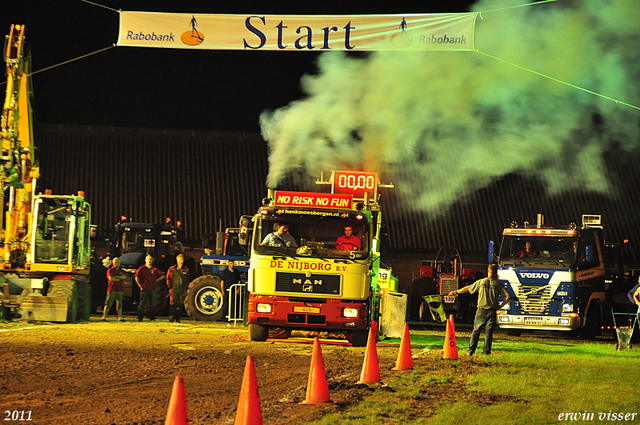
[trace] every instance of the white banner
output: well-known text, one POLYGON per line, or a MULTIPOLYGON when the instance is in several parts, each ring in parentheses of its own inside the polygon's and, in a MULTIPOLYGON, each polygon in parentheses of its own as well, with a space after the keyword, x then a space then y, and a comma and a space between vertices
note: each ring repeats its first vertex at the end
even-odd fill
POLYGON ((477 13, 433 14, 324 16, 188 14, 120 11, 118 46, 230 50, 281 50, 298 51, 359 50, 363 51, 402 50, 416 51, 427 50, 474 50, 474 32, 477 13))

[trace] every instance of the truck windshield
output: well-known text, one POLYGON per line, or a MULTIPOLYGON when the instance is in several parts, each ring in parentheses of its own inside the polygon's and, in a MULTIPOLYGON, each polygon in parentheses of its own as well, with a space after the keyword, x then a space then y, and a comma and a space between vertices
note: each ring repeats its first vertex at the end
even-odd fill
POLYGON ((292 257, 305 257, 329 259, 364 259, 368 257, 369 249, 369 226, 363 214, 347 212, 348 213, 338 213, 334 216, 314 216, 289 214, 285 217, 276 217, 272 216, 262 217, 258 220, 258 225, 254 227, 253 249, 259 254, 266 255, 284 255, 292 257))
POLYGON ((35 239, 35 262, 40 263, 56 263, 65 264, 69 262, 69 252, 70 230, 71 223, 74 219, 71 206, 64 199, 52 198, 41 198, 36 207, 36 219, 37 223, 35 239))
POLYGON ((578 237, 545 237, 523 236, 504 236, 500 254, 500 266, 529 266, 534 264, 539 265, 563 267, 569 267, 575 265, 578 242, 578 237))

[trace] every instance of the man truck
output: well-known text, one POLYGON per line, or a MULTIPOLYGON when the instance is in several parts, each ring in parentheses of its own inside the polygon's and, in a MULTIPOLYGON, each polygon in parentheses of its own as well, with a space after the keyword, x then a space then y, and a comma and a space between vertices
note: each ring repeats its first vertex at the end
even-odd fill
MULTIPOLYGON (((368 325, 379 315, 379 297, 378 286, 379 276, 388 276, 388 271, 380 269, 380 242, 382 219, 377 192, 380 185, 377 173, 344 171, 334 171, 329 181, 317 182, 331 186, 331 193, 299 192, 271 190, 254 217, 248 276, 248 317, 250 340, 255 341, 266 341, 270 331, 319 331, 345 335, 355 347, 366 345, 368 325), (337 243, 337 239, 345 234, 345 227, 350 227, 360 243, 337 243)), ((397 280, 385 278, 379 282, 397 282, 397 280)))

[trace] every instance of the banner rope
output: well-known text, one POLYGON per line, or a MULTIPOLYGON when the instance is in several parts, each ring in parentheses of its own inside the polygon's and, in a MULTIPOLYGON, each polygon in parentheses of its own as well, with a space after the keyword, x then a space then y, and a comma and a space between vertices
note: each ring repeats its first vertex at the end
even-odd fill
POLYGON ((495 12, 506 10, 523 7, 527 7, 556 1, 558 0, 543 0, 535 2, 521 5, 512 6, 484 11, 480 11, 479 14, 495 12))
POLYGON ((101 7, 106 9, 111 10, 115 12, 120 13, 121 10, 114 9, 107 6, 102 5, 88 0, 81 0, 79 1, 85 2, 89 4, 91 4, 95 6, 101 7))
MULTIPOLYGON (((111 46, 109 46, 90 53, 59 63, 27 74, 28 76, 32 76, 41 72, 49 70, 78 60, 88 57, 92 55, 97 54, 117 46, 114 44, 111 46)), ((0 86, 5 85, 7 81, 0 82, 0 86)))
POLYGON ((32 72, 28 75, 32 76, 41 72, 49 70, 75 61, 78 60, 100 53, 109 49, 116 47, 115 43, 113 45, 106 47, 90 53, 71 59, 51 66, 32 72))
POLYGON ((561 84, 565 85, 569 87, 574 88, 592 95, 597 96, 610 101, 635 109, 640 110, 640 107, 596 92, 579 86, 550 76, 534 70, 524 67, 508 61, 486 53, 476 49, 474 51, 488 57, 515 67, 561 84))

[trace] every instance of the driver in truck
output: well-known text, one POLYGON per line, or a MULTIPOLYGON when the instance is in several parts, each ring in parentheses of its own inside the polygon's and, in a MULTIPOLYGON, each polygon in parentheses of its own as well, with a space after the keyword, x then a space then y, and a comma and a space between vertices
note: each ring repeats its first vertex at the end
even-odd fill
POLYGON ((336 239, 336 249, 341 250, 349 250, 347 251, 361 250, 361 242, 360 238, 355 235, 353 227, 350 225, 344 225, 344 234, 336 239))
POLYGON ((295 240, 289 233, 289 226, 286 224, 281 224, 275 223, 273 227, 274 231, 268 234, 264 239, 261 244, 262 246, 267 245, 273 247, 282 247, 283 245, 286 247, 296 247, 298 246, 295 240))
POLYGON ((525 246, 524 250, 520 250, 516 255, 516 257, 525 257, 538 256, 537 252, 532 249, 532 244, 528 240, 525 244, 525 246))

